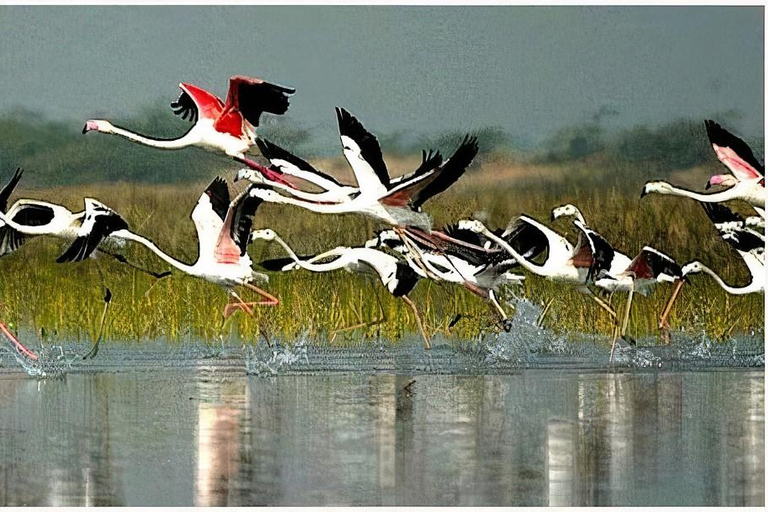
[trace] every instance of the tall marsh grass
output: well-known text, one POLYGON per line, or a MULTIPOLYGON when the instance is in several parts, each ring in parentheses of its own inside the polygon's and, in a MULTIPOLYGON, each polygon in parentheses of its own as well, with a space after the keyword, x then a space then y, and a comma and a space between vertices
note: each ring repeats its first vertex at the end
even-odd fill
MULTIPOLYGON (((55 260, 67 243, 50 239, 32 239, 19 251, 0 260, 0 319, 60 339, 93 339, 98 328, 105 285, 114 295, 104 335, 108 340, 139 340, 158 337, 215 339, 221 334, 257 342, 259 327, 289 340, 307 331, 311 337, 326 336, 347 326, 380 319, 381 323, 341 334, 336 343, 375 335, 395 339, 418 330, 406 304, 391 297, 377 280, 342 272, 315 274, 307 272, 273 273, 264 288, 281 299, 279 306, 255 308, 255 319, 238 312, 222 326, 222 309, 228 298, 217 286, 177 273, 158 281, 102 255, 83 263, 56 265, 55 260)), ((746 283, 750 276, 740 259, 719 237, 698 203, 681 198, 654 196, 638 199, 643 180, 635 169, 597 160, 565 165, 518 166, 490 156, 450 190, 425 205, 436 227, 475 215, 491 227, 505 226, 510 218, 523 212, 548 223, 552 207, 568 202, 578 205, 592 227, 631 257, 648 244, 673 256, 681 264, 696 258, 720 272, 725 280, 734 284, 746 283)), ((176 258, 190 263, 197 257, 196 234, 188 215, 208 181, 169 185, 140 185, 122 182, 20 191, 14 196, 49 200, 81 211, 83 196, 95 197, 120 212, 135 231, 151 239, 176 258)), ((685 285, 669 320, 675 330, 702 331, 716 338, 763 330, 764 295, 729 297, 707 277, 696 275, 685 285)), ((341 245, 360 245, 374 234, 375 224, 358 216, 324 216, 295 208, 266 204, 258 210, 254 228, 270 227, 279 233, 299 254, 314 254, 341 245)), ((448 324, 460 314, 462 318, 449 331, 454 337, 468 339, 497 328, 495 314, 487 303, 458 286, 422 281, 411 296, 420 308, 429 330, 448 332, 448 324)), ((586 296, 567 286, 528 275, 523 286, 504 290, 502 297, 524 296, 536 303, 551 304, 543 325, 559 332, 609 334, 613 325, 607 314, 586 296)), ((635 337, 656 333, 659 314, 672 288, 661 284, 649 297, 635 296, 629 331, 635 337)), ((126 246, 122 252, 134 263, 160 271, 168 267, 142 247, 126 246)), ((284 255, 278 246, 257 242, 248 249, 254 262, 284 255)), ((704 184, 709 169, 693 169, 677 174, 680 183, 704 184)), ((568 220, 558 220, 553 227, 575 241, 576 231, 568 220)), ((405 172, 414 159, 402 158, 391 166, 405 172)), ((229 179, 233 174, 232 166, 223 164, 219 172, 229 179)), ((623 307, 625 297, 618 294, 611 299, 614 306, 623 307)), ((325 169, 343 169, 338 161, 325 161, 325 169)), ((740 204, 730 206, 748 214, 740 204)))

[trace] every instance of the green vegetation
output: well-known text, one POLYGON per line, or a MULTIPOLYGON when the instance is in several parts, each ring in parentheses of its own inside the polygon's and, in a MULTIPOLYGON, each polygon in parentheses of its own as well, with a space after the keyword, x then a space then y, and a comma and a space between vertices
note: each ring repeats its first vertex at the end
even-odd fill
MULTIPOLYGON (((478 217, 490 227, 504 226, 512 216, 524 213, 547 222, 552 207, 568 202, 580 207, 590 225, 630 257, 649 244, 675 257, 682 264, 695 258, 720 271, 728 283, 743 284, 750 276, 737 254, 719 238, 698 203, 680 198, 657 196, 638 199, 644 181, 663 177, 683 186, 701 189, 709 174, 723 172, 706 144, 702 123, 683 121, 655 128, 643 127, 608 133, 597 115, 589 125, 562 129, 541 147, 524 152, 504 131, 492 127, 480 131, 482 151, 466 176, 450 190, 425 205, 437 228, 462 218, 478 217)), ((62 339, 92 338, 98 329, 104 285, 114 293, 105 340, 202 337, 209 340, 224 331, 254 342, 258 324, 288 339, 306 331, 312 336, 324 336, 345 327, 385 317, 385 322, 339 335, 349 340, 375 334, 394 339, 417 329, 407 305, 391 297, 377 280, 340 272, 317 274, 301 271, 284 274, 273 273, 264 288, 282 300, 280 306, 257 308, 255 320, 237 312, 221 331, 221 313, 227 297, 217 286, 179 274, 157 281, 104 256, 77 264, 59 265, 54 262, 66 245, 62 241, 35 239, 13 255, 0 259, 0 319, 62 339)), ((14 196, 49 200, 81 211, 83 196, 96 197, 122 214, 133 230, 152 239, 173 256, 191 262, 196 258, 195 230, 188 215, 208 181, 218 173, 230 180, 238 166, 225 158, 196 149, 163 152, 104 135, 80 135, 81 124, 51 122, 29 113, 13 112, 0 117, 0 180, 5 181, 17 165, 26 170, 20 189, 14 196)), ((763 296, 729 297, 706 276, 697 275, 685 286, 669 319, 674 329, 705 332, 717 338, 763 329, 763 296)), ((355 216, 331 217, 287 207, 264 205, 258 212, 254 228, 272 227, 301 254, 314 254, 339 245, 359 245, 374 234, 374 223, 355 216)), ((487 303, 458 286, 422 281, 411 296, 422 312, 429 330, 445 330, 458 313, 465 317, 450 330, 455 337, 470 338, 497 327, 495 314, 487 303)), ((502 297, 523 296, 543 305, 553 301, 543 324, 555 331, 610 334, 612 324, 608 316, 589 298, 568 287, 528 275, 523 287, 506 289, 502 297)), ((380 136, 392 174, 408 172, 418 164, 418 148, 433 147, 448 155, 463 134, 455 131, 405 143, 402 133, 380 136)), ((656 333, 657 317, 672 288, 659 285, 650 297, 635 297, 629 331, 634 337, 656 333)), ((185 126, 159 105, 129 119, 113 119, 119 124, 161 137, 178 136, 185 126)), ((307 148, 314 134, 291 123, 289 119, 262 127, 262 134, 312 160, 307 148)), ((142 247, 126 246, 122 251, 132 262, 160 271, 167 267, 142 247)), ((351 173, 342 158, 313 159, 319 167, 350 181, 351 173)), ((249 249, 254 262, 284 255, 279 247, 258 242, 249 249)), ((564 219, 554 226, 575 241, 575 229, 564 219)), ((623 307, 625 296, 615 295, 613 305, 623 307)), ((744 214, 750 211, 738 202, 730 206, 744 214)), ((748 140, 759 155, 762 145, 748 140)))

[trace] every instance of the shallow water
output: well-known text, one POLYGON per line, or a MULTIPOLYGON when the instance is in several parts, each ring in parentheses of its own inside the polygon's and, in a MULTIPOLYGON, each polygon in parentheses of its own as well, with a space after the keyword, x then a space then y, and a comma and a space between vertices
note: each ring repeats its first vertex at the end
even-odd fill
POLYGON ((618 363, 609 366, 604 344, 525 343, 503 337, 469 346, 441 344, 428 353, 413 343, 340 349, 299 343, 291 347, 249 349, 222 344, 106 344, 94 360, 81 361, 88 345, 43 349, 48 379, 32 379, 18 368, 7 350, 0 350, 0 505, 427 505, 762 505, 764 501, 764 379, 761 339, 722 346, 697 340, 661 348, 626 349, 617 354, 618 363), (727 368, 746 364, 758 369, 727 368))

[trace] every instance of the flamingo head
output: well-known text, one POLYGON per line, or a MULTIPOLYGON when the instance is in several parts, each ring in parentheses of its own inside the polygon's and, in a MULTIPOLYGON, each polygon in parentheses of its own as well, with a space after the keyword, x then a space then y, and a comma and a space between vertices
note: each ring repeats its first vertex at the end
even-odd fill
POLYGON ((694 261, 686 264, 682 267, 681 272, 683 279, 689 274, 693 274, 702 272, 704 267, 702 263, 698 261, 694 261))
POLYGON ((252 241, 257 239, 262 240, 271 241, 275 240, 277 235, 273 230, 269 229, 262 229, 260 230, 255 230, 251 232, 250 236, 250 240, 252 241))
POLYGON ((669 183, 662 181, 648 181, 644 186, 640 196, 641 198, 647 195, 652 193, 665 194, 669 194, 673 191, 673 187, 669 183))
POLYGON ((480 233, 484 231, 485 227, 480 221, 476 220, 460 220, 458 223, 458 229, 463 230, 468 230, 472 231, 476 233, 480 233))
POLYGON ((718 185, 726 187, 730 187, 735 185, 739 182, 733 175, 729 174, 712 175, 706 184, 705 189, 709 189, 711 186, 718 185))
POLYGON ((577 207, 572 204, 566 204, 553 208, 551 214, 551 220, 553 221, 563 216, 576 216, 579 211, 577 207))
POLYGON ((264 183, 264 179, 263 179, 261 174, 253 169, 249 168, 242 168, 238 170, 238 171, 234 179, 235 182, 242 180, 246 180, 250 181, 254 183, 264 183))
POLYGON ((83 135, 84 134, 90 131, 96 131, 104 133, 112 133, 114 127, 110 122, 103 120, 87 120, 82 131, 83 135))

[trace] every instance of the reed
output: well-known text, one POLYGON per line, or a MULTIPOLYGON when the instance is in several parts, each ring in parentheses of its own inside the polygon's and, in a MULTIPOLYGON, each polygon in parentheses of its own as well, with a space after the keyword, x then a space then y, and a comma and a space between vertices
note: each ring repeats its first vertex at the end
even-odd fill
MULTIPOLYGON (((339 333, 333 343, 350 343, 372 335, 394 340, 417 330, 408 306, 390 296, 377 280, 340 272, 317 274, 301 271, 271 274, 266 289, 280 299, 280 306, 257 308, 254 319, 238 312, 222 326, 221 312, 227 297, 217 286, 178 274, 158 281, 104 256, 80 263, 61 265, 54 263, 66 244, 51 239, 34 239, 17 252, 0 260, 0 319, 59 340, 92 339, 96 334, 103 306, 104 287, 109 287, 114 294, 104 335, 104 340, 141 340, 160 337, 176 340, 191 338, 216 339, 220 335, 256 343, 260 324, 269 332, 289 340, 307 332, 312 339, 330 337, 335 330, 382 318, 380 324, 339 333)), ((548 222, 551 207, 568 202, 578 205, 590 225, 605 236, 619 250, 633 257, 646 244, 670 254, 682 264, 695 258, 720 271, 725 280, 739 285, 750 277, 739 257, 721 240, 698 204, 681 198, 654 196, 639 200, 644 175, 634 166, 597 160, 547 166, 521 164, 490 154, 453 188, 425 205, 437 227, 474 215, 491 227, 504 226, 512 216, 523 213, 548 222)), ((79 211, 84 196, 95 197, 120 212, 135 231, 156 241, 160 247, 181 260, 193 261, 197 253, 195 230, 188 216, 207 181, 183 184, 147 185, 118 182, 20 191, 16 196, 50 200, 79 211)), ((669 319, 674 329, 706 333, 718 339, 764 329, 764 295, 729 297, 706 276, 694 276, 684 288, 669 319)), ((294 208, 265 204, 259 209, 254 228, 271 227, 301 254, 314 254, 339 245, 359 245, 374 234, 374 223, 357 216, 324 216, 294 208)), ((463 316, 449 332, 454 337, 468 340, 498 328, 491 306, 458 286, 422 281, 411 296, 422 310, 428 329, 445 332, 456 315, 463 316)), ((612 326, 609 316, 587 297, 571 288, 528 275, 523 286, 504 290, 502 297, 524 296, 541 305, 553 300, 543 325, 558 332, 610 334, 612 326)), ((658 316, 672 288, 661 284, 649 297, 635 297, 629 331, 635 337, 657 333, 658 316)), ((127 246, 121 251, 134 263, 160 271, 167 267, 142 247, 127 246)), ((279 247, 258 242, 249 249, 253 262, 283 255, 279 247)), ((697 168, 675 174, 679 183, 703 184, 710 170, 697 168)), ((398 172, 406 172, 416 159, 403 156, 391 165, 398 172)), ((576 231, 567 220, 558 220, 554 228, 575 238, 576 231)), ((339 160, 327 160, 324 168, 344 170, 339 160)), ((232 176, 231 164, 210 172, 232 176)), ((622 308, 626 297, 618 294, 611 301, 622 308)), ((741 205, 732 208, 748 213, 741 205)))

